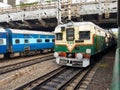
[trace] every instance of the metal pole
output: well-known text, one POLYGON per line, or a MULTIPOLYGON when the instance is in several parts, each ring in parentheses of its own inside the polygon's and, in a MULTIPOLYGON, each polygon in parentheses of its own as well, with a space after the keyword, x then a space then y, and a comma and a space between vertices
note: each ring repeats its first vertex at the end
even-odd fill
POLYGON ((60 1, 62 0, 58 0, 58 25, 61 24, 61 2, 60 1))
POLYGON ((102 15, 101 8, 101 0, 98 1, 99 5, 99 15, 102 15))
POLYGON ((117 46, 120 50, 120 15, 119 17, 120 13, 120 0, 118 0, 118 12, 117 10, 118 14, 117 16, 118 20, 118 46, 117 46))
POLYGON ((118 3, 117 7, 118 6, 117 16, 118 30, 118 35, 117 48, 115 58, 114 66, 113 73, 113 77, 111 90, 120 90, 120 15, 119 17, 120 11, 120 0, 117 1, 118 3))
POLYGON ((108 8, 108 0, 105 0, 105 4, 106 2, 105 7, 106 7, 105 14, 105 18, 109 18, 110 16, 108 8))
POLYGON ((71 0, 68 0, 68 20, 71 20, 71 0))

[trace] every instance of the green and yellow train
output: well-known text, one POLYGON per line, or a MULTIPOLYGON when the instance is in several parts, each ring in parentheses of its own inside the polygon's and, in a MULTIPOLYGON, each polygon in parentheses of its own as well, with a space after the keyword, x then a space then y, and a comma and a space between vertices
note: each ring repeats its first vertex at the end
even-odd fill
POLYGON ((96 54, 104 50, 112 45, 114 41, 114 38, 112 34, 107 31, 103 29, 91 22, 72 22, 72 21, 65 24, 59 25, 55 28, 54 34, 55 33, 55 49, 54 55, 56 59, 56 63, 62 65, 77 67, 86 67, 90 65, 90 60, 91 56, 96 54))

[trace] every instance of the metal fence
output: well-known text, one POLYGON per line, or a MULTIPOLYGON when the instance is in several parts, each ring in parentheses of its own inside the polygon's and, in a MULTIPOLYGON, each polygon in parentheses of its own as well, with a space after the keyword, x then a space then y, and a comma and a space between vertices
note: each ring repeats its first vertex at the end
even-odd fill
POLYGON ((113 73, 113 79, 112 83, 111 90, 120 90, 120 0, 118 0, 118 5, 117 3, 118 8, 117 13, 118 13, 117 18, 118 16, 118 37, 117 48, 116 53, 114 66, 113 73))
POLYGON ((119 47, 116 51, 115 61, 114 65, 113 74, 113 78, 112 83, 111 90, 120 90, 120 51, 119 47))

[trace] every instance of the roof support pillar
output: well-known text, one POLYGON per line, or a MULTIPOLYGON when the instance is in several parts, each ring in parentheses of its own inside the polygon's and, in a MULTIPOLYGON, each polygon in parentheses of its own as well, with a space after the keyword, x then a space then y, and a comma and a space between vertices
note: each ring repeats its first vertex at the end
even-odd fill
POLYGON ((117 14, 118 20, 118 47, 120 50, 120 0, 118 0, 118 16, 117 14))

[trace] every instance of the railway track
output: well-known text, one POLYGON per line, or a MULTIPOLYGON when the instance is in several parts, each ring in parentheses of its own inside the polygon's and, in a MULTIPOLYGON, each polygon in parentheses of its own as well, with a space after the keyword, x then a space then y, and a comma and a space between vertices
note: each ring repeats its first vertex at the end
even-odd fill
MULTIPOLYGON (((95 64, 90 66, 86 68, 82 68, 66 67, 62 67, 45 75, 34 80, 25 84, 25 85, 19 87, 14 90, 86 90, 88 86, 91 81, 94 74, 97 69, 98 66, 99 68, 99 63, 101 62, 97 61, 95 64)), ((99 61, 102 58, 98 58, 99 61)))
POLYGON ((93 66, 92 64, 89 68, 86 68, 81 74, 77 74, 79 75, 72 80, 71 81, 71 82, 64 86, 61 90, 86 90, 89 85, 89 84, 91 81, 95 73, 98 68, 100 63, 102 62, 100 61, 96 62, 93 66))
MULTIPOLYGON (((84 88, 84 86, 83 83, 87 77, 88 77, 91 71, 92 67, 90 67, 86 69, 80 74, 79 73, 76 77, 75 76, 73 80, 71 80, 71 82, 66 85, 60 89, 63 90, 86 90, 86 88, 84 88), (82 85, 83 85, 83 87, 81 87, 82 85)), ((87 85, 85 84, 87 83, 84 83, 86 86, 85 87, 87 87, 87 85)), ((88 84, 90 81, 87 81, 88 84)))
POLYGON ((4 58, 1 54, 0 59, 0 63, 4 63, 5 61, 5 63, 9 61, 13 61, 17 59, 21 59, 31 57, 42 55, 49 54, 50 53, 54 53, 52 52, 41 52, 43 53, 35 54, 34 54, 23 56, 16 55, 10 58, 4 58))
POLYGON ((16 89, 14 90, 58 90, 63 87, 63 86, 69 82, 76 76, 81 73, 82 73, 83 69, 77 68, 76 68, 61 67, 57 69, 41 77, 37 78, 37 79, 30 82, 20 87, 19 87, 16 89))
POLYGON ((45 61, 50 60, 54 58, 52 54, 47 55, 49 56, 38 57, 40 58, 33 59, 26 61, 25 61, 18 63, 5 66, 1 67, 0 68, 0 75, 3 74, 13 71, 14 71, 21 68, 27 67, 31 65, 32 65, 45 61))
POLYGON ((26 84, 15 89, 16 90, 86 90, 87 87, 91 81, 93 76, 95 72, 96 69, 97 71, 98 63, 97 65, 88 67, 89 68, 79 68, 65 67, 61 67, 47 74, 32 81, 26 84))

